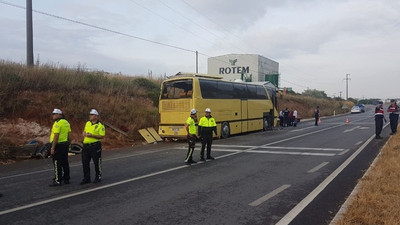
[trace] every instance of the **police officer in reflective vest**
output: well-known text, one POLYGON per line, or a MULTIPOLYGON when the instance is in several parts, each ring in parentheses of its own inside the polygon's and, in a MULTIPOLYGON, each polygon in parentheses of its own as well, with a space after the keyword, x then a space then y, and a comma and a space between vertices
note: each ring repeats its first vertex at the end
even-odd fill
POLYGON ((193 163, 197 163, 192 159, 192 157, 194 151, 196 139, 197 138, 196 133, 197 135, 196 129, 197 115, 197 111, 194 109, 192 109, 189 117, 186 121, 184 125, 187 132, 188 150, 187 156, 186 156, 185 160, 185 164, 189 165, 193 163))
POLYGON ((400 109, 396 102, 396 100, 392 99, 391 102, 390 106, 389 106, 387 111, 389 112, 389 117, 391 129, 392 133, 389 134, 392 135, 397 132, 398 123, 399 113, 400 109))
POLYGON ((203 116, 200 120, 198 125, 199 135, 202 141, 202 145, 200 155, 200 161, 205 161, 204 154, 205 147, 207 146, 207 159, 214 160, 214 159, 211 155, 211 147, 213 139, 213 131, 217 136, 217 129, 215 119, 211 116, 211 112, 210 108, 206 108, 205 112, 205 116, 203 116))
POLYGON ((382 137, 380 135, 383 127, 384 113, 383 106, 383 102, 381 101, 379 101, 378 104, 375 109, 375 124, 376 132, 375 130, 376 135, 376 139, 382 139, 382 137))
POLYGON ((65 184, 69 184, 70 176, 70 171, 68 159, 69 138, 69 134, 71 130, 69 122, 65 119, 63 114, 60 109, 54 109, 52 113, 52 118, 54 121, 51 131, 50 140, 51 145, 51 149, 50 154, 52 155, 55 174, 55 177, 52 184, 49 185, 50 187, 61 186, 61 181, 63 180, 65 184))
POLYGON ((80 184, 83 185, 91 182, 90 173, 90 162, 92 158, 94 163, 95 169, 95 176, 94 183, 97 183, 101 181, 102 170, 101 169, 101 158, 102 146, 101 141, 105 136, 105 128, 103 124, 99 120, 99 114, 96 109, 92 109, 89 114, 90 121, 89 119, 86 123, 83 133, 84 138, 83 142, 82 161, 84 177, 80 184))

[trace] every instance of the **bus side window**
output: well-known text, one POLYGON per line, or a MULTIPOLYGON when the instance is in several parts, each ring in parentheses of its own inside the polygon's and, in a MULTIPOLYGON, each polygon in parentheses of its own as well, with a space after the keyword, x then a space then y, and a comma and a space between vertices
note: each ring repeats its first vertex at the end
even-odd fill
POLYGON ((180 98, 185 98, 186 96, 186 92, 181 92, 179 95, 180 98))

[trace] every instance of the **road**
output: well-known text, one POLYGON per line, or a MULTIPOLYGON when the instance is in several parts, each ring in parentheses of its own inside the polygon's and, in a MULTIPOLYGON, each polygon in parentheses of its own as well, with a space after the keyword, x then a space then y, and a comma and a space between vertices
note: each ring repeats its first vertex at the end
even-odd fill
MULTIPOLYGON (((312 121, 303 121, 294 127, 234 136, 227 139, 214 141, 213 155, 217 160, 186 166, 183 162, 186 152, 186 144, 181 142, 175 143, 161 143, 133 149, 121 149, 103 152, 103 181, 99 184, 78 185, 83 175, 79 156, 70 156, 71 174, 71 184, 58 187, 49 187, 53 173, 50 159, 44 160, 31 160, 10 165, 0 166, 0 190, 4 195, 0 200, 0 224, 309 224, 328 224, 376 156, 380 148, 387 140, 389 129, 385 128, 383 132, 384 140, 374 140, 374 123, 372 109, 367 107, 367 113, 323 118, 320 126, 314 126, 312 121), (345 123, 347 116, 349 123, 345 123)), ((193 158, 199 160, 199 144, 193 158)))

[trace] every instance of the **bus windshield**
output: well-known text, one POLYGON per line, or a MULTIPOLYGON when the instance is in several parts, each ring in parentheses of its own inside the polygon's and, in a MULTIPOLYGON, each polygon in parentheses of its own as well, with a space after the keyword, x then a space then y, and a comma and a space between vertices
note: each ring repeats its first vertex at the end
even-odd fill
POLYGON ((180 80, 165 82, 163 83, 161 99, 174 99, 187 98, 191 98, 193 93, 193 81, 192 79, 188 79, 186 80, 180 80))

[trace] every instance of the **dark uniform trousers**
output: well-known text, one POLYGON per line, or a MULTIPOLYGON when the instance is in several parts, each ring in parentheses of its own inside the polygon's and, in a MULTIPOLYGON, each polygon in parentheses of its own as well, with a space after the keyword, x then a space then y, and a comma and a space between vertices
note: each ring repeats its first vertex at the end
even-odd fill
POLYGON ((54 154, 53 157, 53 163, 55 171, 55 177, 54 181, 57 182, 61 182, 61 180, 68 181, 69 181, 70 177, 70 172, 68 158, 68 153, 69 143, 67 142, 56 143, 54 154))
POLYGON ((383 119, 384 119, 383 115, 376 115, 375 118, 375 129, 376 127, 375 132, 376 136, 380 136, 383 126, 383 119))
POLYGON ((392 132, 392 133, 396 133, 397 131, 398 122, 399 114, 397 114, 391 113, 390 115, 389 113, 390 124, 392 132))
POLYGON ((202 145, 200 154, 201 158, 204 158, 204 152, 206 145, 207 147, 207 158, 210 158, 211 156, 211 147, 213 139, 212 130, 209 131, 211 131, 210 134, 205 134, 203 133, 202 137, 201 135, 202 141, 201 139, 202 145))
POLYGON ((185 160, 187 161, 191 161, 193 160, 192 158, 193 152, 195 147, 196 137, 195 135, 191 136, 188 135, 187 137, 188 145, 188 152, 185 160))
POLYGON ((90 162, 92 158, 94 163, 95 169, 96 179, 101 179, 101 156, 102 146, 100 141, 95 143, 85 144, 83 145, 82 158, 83 170, 84 176, 84 180, 89 181, 90 181, 90 162))

